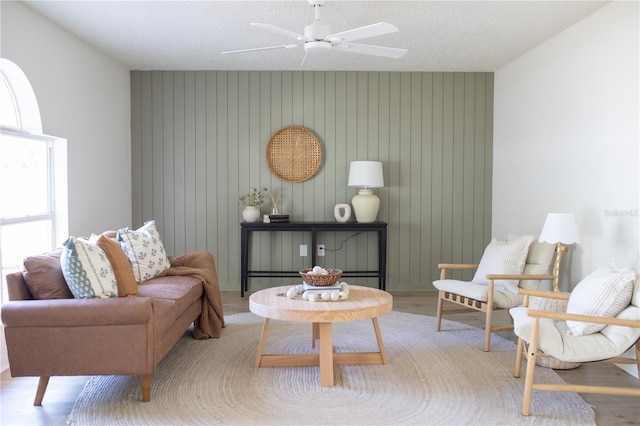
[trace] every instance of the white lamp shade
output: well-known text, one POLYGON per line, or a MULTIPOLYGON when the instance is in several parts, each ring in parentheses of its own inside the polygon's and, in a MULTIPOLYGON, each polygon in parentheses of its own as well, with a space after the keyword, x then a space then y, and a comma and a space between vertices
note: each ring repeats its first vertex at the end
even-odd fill
POLYGON ((348 186, 369 188, 382 187, 384 186, 382 163, 377 161, 352 161, 350 165, 348 182, 348 186))
POLYGON ((539 239, 540 242, 545 242, 554 244, 558 243, 567 244, 580 243, 580 239, 573 214, 567 213, 549 213, 546 219, 541 233, 539 239))

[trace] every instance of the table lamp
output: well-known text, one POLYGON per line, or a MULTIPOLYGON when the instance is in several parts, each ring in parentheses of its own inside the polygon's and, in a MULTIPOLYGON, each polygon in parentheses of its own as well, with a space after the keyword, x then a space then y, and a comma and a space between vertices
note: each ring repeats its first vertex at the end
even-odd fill
POLYGON ((348 186, 355 187, 362 187, 352 200, 352 204, 357 222, 366 223, 375 222, 379 208, 380 201, 377 195, 374 194, 370 188, 376 188, 384 186, 382 163, 377 161, 351 161, 350 166, 348 182, 348 186))
POLYGON ((556 244, 556 257, 553 270, 553 292, 559 292, 559 274, 560 266, 564 252, 568 251, 568 247, 563 245, 566 244, 580 243, 580 240, 573 214, 567 213, 548 213, 538 241, 556 244))

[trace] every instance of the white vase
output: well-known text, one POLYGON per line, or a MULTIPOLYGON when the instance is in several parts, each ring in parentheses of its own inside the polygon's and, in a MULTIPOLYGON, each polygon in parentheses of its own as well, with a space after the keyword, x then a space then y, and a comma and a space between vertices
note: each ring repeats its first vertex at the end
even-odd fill
POLYGON ((259 208, 255 206, 247 206, 243 209, 242 214, 243 217, 246 222, 256 222, 260 217, 261 212, 259 208))
POLYGON ((348 204, 336 204, 334 208, 334 215, 337 221, 340 222, 346 222, 350 219, 351 215, 351 206, 348 204))

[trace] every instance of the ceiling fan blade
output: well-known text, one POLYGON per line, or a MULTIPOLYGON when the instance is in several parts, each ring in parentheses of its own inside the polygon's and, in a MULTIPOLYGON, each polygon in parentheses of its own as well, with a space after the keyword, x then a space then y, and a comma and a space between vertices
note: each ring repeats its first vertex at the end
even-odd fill
POLYGON ((258 23, 250 23, 251 26, 257 27, 276 34, 282 35, 296 39, 301 41, 305 40, 305 36, 270 24, 258 23))
POLYGON ((356 28, 327 36, 324 40, 339 41, 350 41, 398 32, 398 28, 391 24, 383 22, 378 23, 356 28))
POLYGON ((237 50, 229 51, 222 52, 222 54, 228 54, 243 53, 248 52, 265 50, 282 49, 287 49, 294 48, 300 46, 297 44, 288 44, 290 45, 285 45, 273 46, 265 47, 253 48, 237 50))
POLYGON ((409 51, 406 49, 377 46, 360 44, 348 43, 338 44, 335 46, 336 50, 348 52, 355 53, 378 56, 397 59, 405 55, 409 51))

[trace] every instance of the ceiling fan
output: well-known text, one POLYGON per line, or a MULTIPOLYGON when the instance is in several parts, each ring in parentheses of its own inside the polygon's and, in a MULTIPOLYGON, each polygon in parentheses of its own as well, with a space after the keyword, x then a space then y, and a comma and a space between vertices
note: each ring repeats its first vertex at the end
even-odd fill
POLYGON ((249 25, 277 34, 296 39, 299 43, 245 49, 222 52, 222 54, 231 54, 265 50, 282 49, 292 49, 304 44, 305 55, 302 62, 303 65, 308 54, 314 54, 318 52, 326 52, 334 49, 347 52, 391 58, 397 59, 405 55, 408 51, 404 49, 370 45, 351 43, 355 40, 388 34, 400 31, 397 27, 389 23, 381 22, 337 33, 332 34, 329 26, 320 22, 320 7, 325 4, 325 0, 307 0, 314 9, 315 15, 314 23, 304 26, 304 35, 293 32, 270 24, 260 23, 253 23, 249 25))

